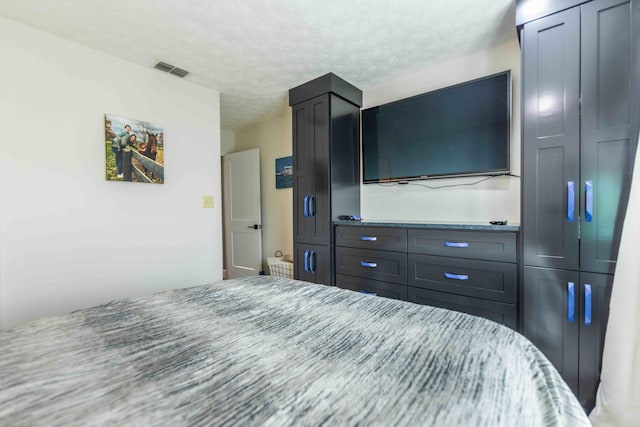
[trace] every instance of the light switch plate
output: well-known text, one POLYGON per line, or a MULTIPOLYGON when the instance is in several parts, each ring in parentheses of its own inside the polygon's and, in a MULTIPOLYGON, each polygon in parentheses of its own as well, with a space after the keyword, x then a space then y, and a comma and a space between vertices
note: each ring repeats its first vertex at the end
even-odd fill
POLYGON ((211 195, 205 195, 203 196, 202 197, 202 207, 205 208, 214 208, 214 197, 211 195))

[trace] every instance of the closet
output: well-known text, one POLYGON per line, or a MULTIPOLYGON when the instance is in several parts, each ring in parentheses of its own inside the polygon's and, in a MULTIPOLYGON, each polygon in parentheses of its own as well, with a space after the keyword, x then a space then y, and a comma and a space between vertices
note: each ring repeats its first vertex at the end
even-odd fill
POLYGON ((546 9, 533 10, 533 1, 517 1, 516 19, 520 31, 522 58, 523 147, 522 182, 522 248, 523 260, 521 306, 523 333, 542 350, 559 371, 587 410, 593 407, 599 377, 612 283, 624 215, 627 203, 638 134, 638 32, 639 12, 637 0, 597 0, 586 2, 561 0, 547 2, 546 9))
POLYGON ((359 160, 360 126, 360 107, 362 103, 362 91, 332 73, 330 73, 289 90, 289 103, 292 109, 294 229, 294 249, 295 257, 294 278, 316 283, 333 284, 333 221, 344 215, 360 215, 360 164, 359 160))

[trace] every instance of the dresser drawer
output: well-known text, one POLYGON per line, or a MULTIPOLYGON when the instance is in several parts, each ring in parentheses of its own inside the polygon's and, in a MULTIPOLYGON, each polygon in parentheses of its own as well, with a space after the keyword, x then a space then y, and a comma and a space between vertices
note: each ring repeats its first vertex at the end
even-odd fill
POLYGON ((409 286, 481 298, 509 303, 516 303, 517 268, 516 264, 421 255, 409 254, 408 259, 408 282, 409 286))
POLYGON ((336 275, 336 285, 340 288, 367 294, 406 301, 407 299, 407 286, 393 283, 384 282, 358 277, 344 275, 336 275))
POLYGON ((496 261, 516 263, 516 237, 514 233, 502 232, 467 231, 429 230, 419 230, 409 229, 408 234, 408 252, 421 254, 496 261))
POLYGON ((336 274, 341 274, 372 279, 387 282, 406 284, 407 276, 407 257, 406 253, 391 252, 339 247, 336 247, 335 256, 336 274))
POLYGON ((380 227, 348 226, 337 226, 335 230, 335 241, 337 246, 343 246, 356 248, 403 252, 407 252, 407 230, 402 228, 380 227))
POLYGON ((513 304, 509 304, 475 298, 416 288, 410 286, 408 289, 408 301, 420 304, 433 306, 461 312, 485 318, 504 325, 516 330, 516 306, 513 304))

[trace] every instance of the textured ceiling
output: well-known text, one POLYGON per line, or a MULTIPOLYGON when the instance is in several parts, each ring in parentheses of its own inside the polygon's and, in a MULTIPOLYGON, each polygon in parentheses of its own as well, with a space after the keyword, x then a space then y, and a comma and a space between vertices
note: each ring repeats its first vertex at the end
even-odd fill
POLYGON ((335 73, 363 90, 387 80, 421 68, 503 43, 514 36, 514 0, 188 0, 1 0, 0 15, 150 68, 160 60, 191 71, 186 80, 221 92, 221 119, 223 128, 236 129, 282 114, 286 106, 288 89, 328 72, 335 73))

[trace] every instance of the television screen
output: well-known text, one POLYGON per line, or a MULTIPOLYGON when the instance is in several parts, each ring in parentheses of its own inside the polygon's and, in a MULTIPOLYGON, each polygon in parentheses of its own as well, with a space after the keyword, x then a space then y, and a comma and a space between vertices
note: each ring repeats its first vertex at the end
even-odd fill
POLYGON ((509 159, 511 101, 511 87, 510 70, 501 73, 390 103, 362 110, 362 137, 363 179, 364 183, 447 177, 451 176, 508 174, 510 170, 509 159))

